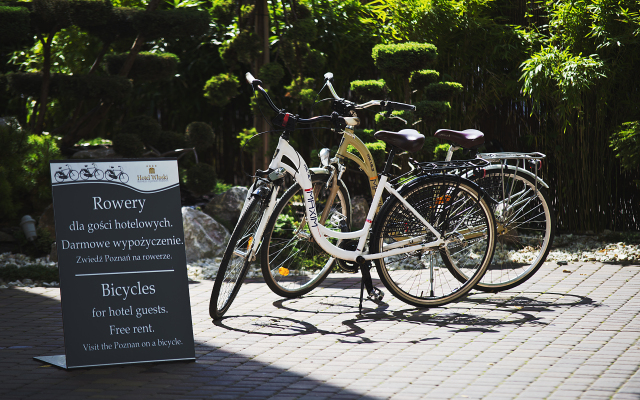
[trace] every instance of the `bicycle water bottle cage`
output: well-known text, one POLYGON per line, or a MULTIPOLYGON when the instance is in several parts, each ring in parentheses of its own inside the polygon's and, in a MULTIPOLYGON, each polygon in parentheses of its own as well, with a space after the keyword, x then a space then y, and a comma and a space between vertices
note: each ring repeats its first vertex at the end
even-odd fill
POLYGON ((286 131, 291 131, 295 130, 297 122, 298 116, 289 113, 281 112, 272 119, 272 124, 278 128, 282 128, 286 131))
POLYGON ((484 143, 484 133, 475 129, 467 129, 462 131, 458 131, 446 129, 440 129, 433 135, 437 138, 445 140, 465 149, 473 149, 478 147, 484 143))

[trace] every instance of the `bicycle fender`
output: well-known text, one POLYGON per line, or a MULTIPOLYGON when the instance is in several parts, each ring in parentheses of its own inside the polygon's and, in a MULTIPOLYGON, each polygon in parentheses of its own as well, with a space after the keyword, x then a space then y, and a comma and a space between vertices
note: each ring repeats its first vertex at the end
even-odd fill
POLYGON ((489 195, 484 189, 474 182, 464 177, 456 175, 437 175, 435 176, 421 176, 416 178, 405 184, 398 189, 399 194, 403 195, 408 191, 412 189, 416 185, 421 184, 425 182, 432 181, 441 181, 446 178, 454 182, 457 180, 460 180, 480 194, 481 198, 483 198, 491 205, 496 205, 499 203, 489 195))
MULTIPOLYGON (((527 170, 520 167, 511 166, 502 168, 500 165, 492 165, 483 169, 487 171, 502 170, 516 170, 516 174, 521 175, 526 175, 532 179, 533 181, 537 180, 539 184, 543 186, 544 188, 549 189, 548 184, 538 177, 533 173, 527 170)), ((463 175, 467 180, 471 176, 473 172, 469 171, 463 175)))

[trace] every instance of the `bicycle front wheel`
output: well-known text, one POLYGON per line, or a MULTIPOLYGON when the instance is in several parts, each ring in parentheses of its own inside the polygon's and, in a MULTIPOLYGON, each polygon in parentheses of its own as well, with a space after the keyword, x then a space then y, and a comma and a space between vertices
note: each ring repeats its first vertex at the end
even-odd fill
MULTIPOLYGON (((375 260, 377 270, 380 278, 388 290, 405 303, 420 307, 435 307, 454 301, 468 293, 482 277, 491 260, 495 243, 495 225, 491 208, 469 181, 452 177, 445 176, 435 178, 426 176, 408 184, 399 192, 405 199, 446 241, 441 247, 391 256, 375 260), (464 282, 459 282, 456 275, 459 271, 464 271, 466 278, 464 282)), ((393 195, 386 201, 374 223, 370 243, 371 255, 392 248, 407 247, 436 240, 436 236, 393 195)))
POLYGON ((264 212, 264 202, 257 197, 252 196, 244 213, 239 220, 232 234, 223 256, 214 284, 211 296, 209 308, 210 315, 214 320, 222 318, 229 308, 239 291, 247 272, 253 256, 251 249, 259 225, 264 212))
POLYGON ((555 228, 555 217, 547 191, 539 182, 536 186, 535 179, 513 168, 487 170, 486 176, 475 181, 499 204, 493 207, 497 229, 496 249, 491 263, 484 276, 476 286, 477 289, 488 292, 497 292, 513 288, 523 283, 536 273, 546 259, 553 241, 555 228))
MULTIPOLYGON (((327 276, 335 264, 335 260, 320 248, 313 238, 307 224, 304 199, 301 187, 296 183, 280 198, 266 227, 261 255, 261 264, 264 279, 273 292, 283 297, 292 298, 302 296, 317 287, 327 276)), ((324 226, 331 229, 339 230, 340 221, 344 219, 348 227, 350 223, 350 202, 348 192, 340 180, 336 196, 331 204, 326 203, 331 188, 326 186, 329 175, 317 174, 311 176, 318 216, 320 217, 326 207, 330 206, 324 226)))

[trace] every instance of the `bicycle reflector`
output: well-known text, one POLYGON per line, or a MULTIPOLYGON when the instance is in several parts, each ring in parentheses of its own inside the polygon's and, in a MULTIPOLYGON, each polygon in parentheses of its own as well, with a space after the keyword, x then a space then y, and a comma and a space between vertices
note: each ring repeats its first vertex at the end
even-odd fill
POLYGON ((289 275, 290 270, 284 267, 280 267, 278 270, 279 274, 283 276, 285 276, 289 275))
POLYGON ((250 249, 253 241, 253 236, 251 236, 248 241, 247 248, 247 253, 250 249))
POLYGON ((438 205, 443 205, 452 200, 450 195, 443 195, 445 196, 440 196, 436 198, 435 204, 438 205))

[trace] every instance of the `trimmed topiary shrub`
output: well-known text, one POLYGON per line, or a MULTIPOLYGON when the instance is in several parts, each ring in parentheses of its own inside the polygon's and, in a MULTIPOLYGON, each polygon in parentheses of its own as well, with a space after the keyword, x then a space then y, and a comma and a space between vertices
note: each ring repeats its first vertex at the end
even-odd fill
POLYGON ((137 32, 133 25, 134 14, 147 12, 145 10, 126 7, 118 7, 116 8, 111 8, 101 16, 101 23, 97 23, 92 18, 86 21, 74 17, 74 24, 83 30, 97 37, 105 43, 111 43, 119 39, 132 39, 136 37, 137 32))
POLYGON ((216 186, 217 178, 214 170, 212 166, 204 163, 198 163, 190 167, 187 171, 187 180, 186 185, 188 189, 196 195, 203 195, 212 192, 216 186))
MULTIPOLYGON (((155 145, 156 143, 161 131, 161 125, 152 117, 144 115, 139 115, 141 116, 134 117, 126 121, 123 125, 121 131, 124 134, 134 134, 145 144, 155 145)), ((115 146, 115 139, 114 144, 115 146)))
POLYGON ((419 90, 423 89, 430 84, 437 82, 439 78, 439 72, 432 70, 420 70, 411 72, 410 78, 410 82, 412 89, 419 90))
POLYGON ((222 107, 229 103, 232 98, 238 95, 239 80, 236 76, 227 73, 213 76, 206 83, 204 89, 204 96, 215 106, 222 107))
POLYGON ((193 122, 188 125, 186 129, 187 143, 190 147, 195 147, 197 151, 203 151, 208 149, 212 147, 214 143, 213 129, 207 123, 201 122, 193 122))
POLYGON ((460 93, 463 91, 463 87, 460 83, 454 82, 436 82, 428 85, 425 89, 425 94, 428 99, 436 101, 445 101, 449 100, 454 96, 452 95, 460 93))
POLYGON ((360 80, 352 81, 349 88, 359 96, 367 98, 383 99, 386 95, 386 88, 385 81, 382 79, 378 80, 360 80))
MULTIPOLYGON (((176 73, 179 59, 175 54, 167 53, 155 53, 141 52, 136 57, 133 66, 127 76, 135 81, 150 81, 167 80, 173 78, 176 73)), ((130 55, 126 54, 109 55, 105 57, 108 72, 112 75, 117 75, 125 61, 130 55)))
POLYGON ((374 46, 372 53, 373 58, 376 66, 382 70, 392 73, 397 73, 408 76, 410 72, 426 67, 431 62, 436 59, 437 53, 436 46, 426 43, 422 43, 408 42, 410 43, 390 44, 385 45, 381 44, 374 46))
POLYGON ((102 99, 116 102, 124 100, 130 96, 133 87, 132 83, 129 79, 119 76, 78 75, 53 74, 51 83, 50 94, 53 97, 73 97, 77 99, 102 99))
POLYGON ((65 28, 72 25, 71 12, 71 2, 66 0, 33 0, 31 11, 31 21, 32 27, 36 27, 42 32, 48 33, 53 31, 54 27, 58 30, 65 28))
POLYGON ((113 146, 115 151, 119 154, 126 158, 137 158, 142 156, 144 151, 144 145, 141 139, 135 134, 130 134, 122 133, 117 135, 113 139, 113 146))
POLYGON ((421 101, 416 104, 416 115, 428 124, 434 123, 442 120, 444 116, 448 113, 451 107, 449 102, 439 101, 431 101, 427 100, 425 101, 421 101))
POLYGON ((168 152, 173 150, 180 149, 187 147, 186 144, 186 139, 184 135, 174 131, 161 131, 156 141, 155 148, 162 153, 168 152))

